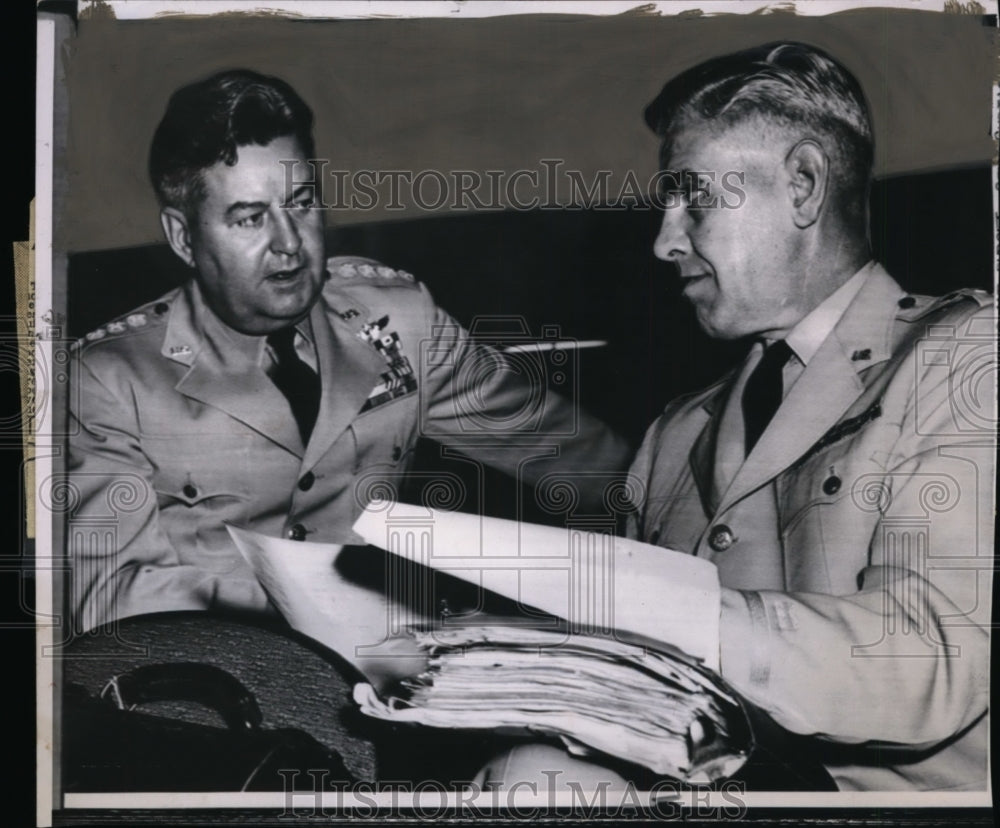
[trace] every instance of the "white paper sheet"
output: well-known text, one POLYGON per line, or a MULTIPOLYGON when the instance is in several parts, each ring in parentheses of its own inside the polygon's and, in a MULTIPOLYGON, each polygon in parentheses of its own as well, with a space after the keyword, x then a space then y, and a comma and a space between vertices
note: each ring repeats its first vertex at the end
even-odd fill
POLYGON ((354 524, 354 531, 370 544, 407 559, 480 585, 507 597, 570 621, 572 631, 615 630, 642 635, 675 645, 716 671, 719 665, 719 619, 721 595, 717 569, 712 563, 694 556, 606 534, 556 528, 382 501, 370 504, 354 524))
POLYGON ((238 549, 250 565, 271 599, 291 627, 330 648, 359 670, 374 686, 381 687, 393 679, 418 673, 426 666, 426 658, 417 654, 416 645, 408 638, 388 638, 391 603, 379 592, 353 582, 339 573, 334 564, 343 547, 338 545, 286 540, 227 525, 228 530, 238 549))

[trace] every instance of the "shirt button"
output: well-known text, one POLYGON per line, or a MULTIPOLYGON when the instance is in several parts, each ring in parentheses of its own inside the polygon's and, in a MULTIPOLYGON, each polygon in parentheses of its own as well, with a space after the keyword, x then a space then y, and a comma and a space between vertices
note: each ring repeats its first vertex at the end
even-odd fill
POLYGON ((185 497, 190 498, 194 498, 197 496, 198 492, 197 488, 193 485, 189 483, 184 486, 182 490, 185 497))
POLYGON ((306 529, 302 524, 294 524, 288 531, 288 538, 295 541, 305 541, 306 529))
POLYGON ((315 476, 311 471, 304 474, 298 483, 298 488, 303 491, 307 491, 311 489, 315 481, 315 476))
POLYGON ((832 475, 823 482, 822 487, 823 492, 827 495, 834 495, 841 489, 842 481, 837 475, 832 475))
POLYGON ((391 455, 393 461, 397 461, 401 458, 402 454, 402 450, 400 446, 394 446, 392 450, 391 455))
POLYGON ((735 541, 735 537, 729 527, 723 524, 718 524, 711 531, 708 539, 710 547, 717 552, 722 552, 728 550, 735 541))

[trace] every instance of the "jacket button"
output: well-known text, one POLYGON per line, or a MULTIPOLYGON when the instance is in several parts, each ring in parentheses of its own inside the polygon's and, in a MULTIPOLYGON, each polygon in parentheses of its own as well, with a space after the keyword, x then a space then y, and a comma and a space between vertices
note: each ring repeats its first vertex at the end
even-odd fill
POLYGON ((916 299, 912 296, 905 296, 898 300, 898 306, 902 309, 908 309, 913 307, 916 303, 916 299))
POLYGON ((393 461, 397 461, 401 458, 402 454, 402 450, 400 446, 394 446, 391 453, 391 457, 393 461))
POLYGON ((198 492, 197 488, 193 485, 189 483, 184 486, 182 490, 185 497, 190 498, 194 498, 197 496, 198 492))
POLYGON ((827 495, 834 495, 841 489, 842 481, 837 475, 832 475, 823 482, 822 487, 823 492, 827 495))
POLYGON ((710 547, 717 552, 722 552, 729 549, 735 541, 735 537, 729 527, 723 524, 718 524, 711 531, 708 539, 710 547))
POLYGON ((315 480, 315 476, 311 471, 304 474, 298 483, 298 488, 303 491, 308 491, 314 484, 315 480))
POLYGON ((294 524, 288 531, 288 535, 289 539, 297 541, 305 541, 306 529, 302 524, 294 524))

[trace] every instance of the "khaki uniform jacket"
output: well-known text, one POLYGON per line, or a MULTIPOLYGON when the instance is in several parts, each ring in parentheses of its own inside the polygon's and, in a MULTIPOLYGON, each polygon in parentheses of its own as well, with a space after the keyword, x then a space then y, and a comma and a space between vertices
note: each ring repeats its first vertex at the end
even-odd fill
MULTIPOLYGON (((70 601, 78 630, 135 614, 182 609, 266 610, 267 597, 228 536, 226 521, 269 535, 316 541, 349 542, 354 520, 372 496, 397 493, 420 434, 460 448, 474 458, 532 482, 552 468, 624 470, 630 457, 627 444, 568 400, 545 391, 543 380, 513 369, 499 352, 474 344, 465 331, 435 305, 426 289, 410 277, 367 260, 342 257, 328 261, 329 280, 309 317, 318 357, 322 394, 318 418, 308 445, 303 446, 288 402, 259 365, 227 337, 191 282, 88 336, 72 359, 69 475, 74 497, 69 513, 68 546, 73 578, 70 601)), ((460 492, 452 489, 436 506, 456 508, 460 492)))
POLYGON ((710 559, 718 566, 723 587, 740 591, 725 596, 721 632, 721 674, 739 691, 790 731, 815 736, 816 753, 843 789, 985 789, 993 531, 995 430, 994 393, 995 359, 992 296, 965 290, 940 298, 910 297, 876 265, 846 312, 795 383, 754 449, 722 493, 713 484, 714 457, 729 387, 738 371, 701 393, 672 402, 649 430, 632 468, 646 489, 629 531, 633 537, 710 559))

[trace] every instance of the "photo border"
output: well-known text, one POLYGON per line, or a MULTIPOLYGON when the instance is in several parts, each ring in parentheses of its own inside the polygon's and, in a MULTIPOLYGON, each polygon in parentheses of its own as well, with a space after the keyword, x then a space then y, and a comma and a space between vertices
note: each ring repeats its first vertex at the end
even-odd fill
MULTIPOLYGON (((63 455, 60 443, 45 436, 60 433, 58 391, 53 404, 34 412, 36 501, 35 610, 40 620, 36 627, 37 769, 36 803, 38 824, 92 824, 95 818, 107 819, 110 824, 189 824, 203 822, 228 822, 236 816, 255 821, 289 823, 284 795, 181 794, 159 795, 69 794, 60 808, 54 793, 59 783, 53 745, 57 744, 59 721, 50 688, 59 686, 58 662, 41 654, 56 649, 60 598, 57 573, 61 566, 59 521, 41 500, 41 486, 52 476, 63 455), (186 801, 182 811, 174 811, 179 797, 186 801)), ((279 13, 309 17, 373 18, 396 17, 486 17, 528 13, 621 14, 627 7, 645 13, 681 14, 698 8, 710 14, 756 14, 765 8, 786 13, 788 4, 757 2, 662 2, 646 4, 610 2, 416 2, 349 2, 339 3, 280 0, 266 4, 240 3, 235 0, 189 0, 173 3, 150 0, 80 0, 79 14, 109 12, 121 20, 233 11, 273 15, 279 13)), ((52 115, 53 97, 60 95, 57 80, 60 37, 68 34, 68 26, 51 15, 42 14, 37 29, 36 195, 35 256, 37 352, 36 389, 51 381, 56 351, 64 335, 61 330, 63 292, 55 288, 53 256, 52 221, 54 154, 60 150, 60 137, 52 115)), ((992 816, 992 794, 745 794, 751 812, 743 820, 756 824, 771 824, 793 817, 801 822, 864 824, 876 818, 888 823, 931 824, 944 817, 954 824, 988 824, 992 816)), ((794 14, 821 15, 866 4, 816 0, 794 4, 794 14)), ((877 6, 945 12, 955 4, 944 2, 885 0, 877 6)), ((995 140, 998 133, 998 85, 994 82, 991 129, 995 140)), ((997 164, 993 163, 994 231, 998 228, 997 164)), ((446 819, 460 824, 466 819, 457 811, 446 819)), ((994 269, 998 258, 997 236, 994 232, 994 269)), ((343 822, 373 821, 355 817, 343 822)))

